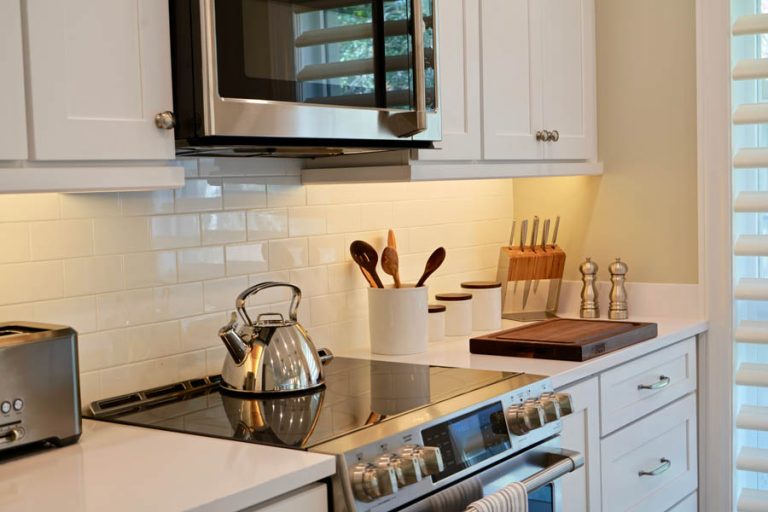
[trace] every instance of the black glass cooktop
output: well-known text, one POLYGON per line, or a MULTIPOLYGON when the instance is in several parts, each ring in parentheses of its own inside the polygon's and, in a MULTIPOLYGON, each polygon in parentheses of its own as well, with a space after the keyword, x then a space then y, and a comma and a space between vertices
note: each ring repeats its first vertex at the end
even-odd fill
POLYGON ((92 404, 93 413, 86 417, 138 426, 287 447, 306 449, 352 431, 427 405, 442 401, 520 374, 514 373, 461 369, 336 357, 327 365, 325 386, 314 392, 295 395, 266 397, 253 399, 222 392, 217 384, 217 377, 196 380, 99 401, 92 404))

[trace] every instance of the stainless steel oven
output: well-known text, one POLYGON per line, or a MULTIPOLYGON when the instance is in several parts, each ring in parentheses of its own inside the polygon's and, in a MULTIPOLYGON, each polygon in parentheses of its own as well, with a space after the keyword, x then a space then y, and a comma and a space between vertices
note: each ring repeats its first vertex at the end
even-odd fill
POLYGON ((180 153, 219 151, 233 147, 235 152, 285 151, 289 154, 334 154, 372 149, 427 147, 442 137, 437 93, 435 0, 170 0, 176 133, 180 153))

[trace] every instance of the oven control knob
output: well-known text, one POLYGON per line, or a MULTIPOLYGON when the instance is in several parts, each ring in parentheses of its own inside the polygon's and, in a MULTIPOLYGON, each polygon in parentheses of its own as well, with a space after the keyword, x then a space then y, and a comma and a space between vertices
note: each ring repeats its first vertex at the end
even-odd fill
POLYGON ((573 413, 573 405, 571 395, 567 393, 555 393, 554 396, 559 404, 561 412, 561 416, 569 415, 573 413))
POLYGON ((511 432, 517 435, 524 435, 531 431, 542 427, 546 422, 544 408, 540 405, 529 399, 520 405, 513 406, 509 408, 507 416, 509 428, 511 432))
POLYGON ((387 454, 378 458, 375 464, 379 467, 386 467, 391 466, 395 471, 397 482, 399 487, 403 487, 418 482, 422 479, 422 475, 420 465, 418 461, 411 457, 402 457, 395 454, 387 454))
POLYGON ((536 402, 538 404, 543 408, 545 415, 546 422, 551 422, 559 420, 562 414, 560 404, 554 393, 543 393, 536 402))
POLYGON ((353 467, 351 474, 352 487, 355 497, 359 500, 365 502, 371 502, 381 497, 393 494, 398 490, 395 471, 392 467, 378 467, 372 464, 366 463, 360 463, 353 467))
POLYGON ((444 465, 440 448, 428 446, 424 447, 416 445, 407 445, 400 450, 400 455, 404 458, 411 458, 420 465, 420 469, 423 476, 435 475, 441 473, 444 469, 444 465))

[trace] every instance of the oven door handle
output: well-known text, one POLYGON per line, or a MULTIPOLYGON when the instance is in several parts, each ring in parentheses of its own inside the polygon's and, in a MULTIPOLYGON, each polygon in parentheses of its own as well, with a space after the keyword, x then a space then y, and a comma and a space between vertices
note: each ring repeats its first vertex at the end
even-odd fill
POLYGON ((584 458, 582 454, 575 451, 563 449, 548 452, 548 457, 551 457, 552 463, 543 469, 521 481, 528 493, 532 493, 538 489, 577 469, 584 465, 584 458))
MULTIPOLYGON (((390 126, 397 137, 409 137, 425 131, 427 127, 426 96, 426 67, 425 44, 425 31, 423 11, 423 0, 413 0, 412 5, 413 27, 413 61, 415 104, 415 110, 393 114, 390 118, 390 126)), ((433 54, 433 59, 437 58, 433 54)))

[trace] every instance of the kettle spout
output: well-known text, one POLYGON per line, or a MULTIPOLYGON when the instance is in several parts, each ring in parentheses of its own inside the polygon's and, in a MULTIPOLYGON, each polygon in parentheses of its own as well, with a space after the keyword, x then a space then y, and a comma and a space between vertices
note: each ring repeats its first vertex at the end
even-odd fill
POLYGON ((245 360, 250 351, 250 345, 246 343, 237 331, 237 318, 236 313, 233 312, 229 323, 220 329, 218 334, 228 350, 232 358, 235 362, 238 365, 242 364, 245 360))

